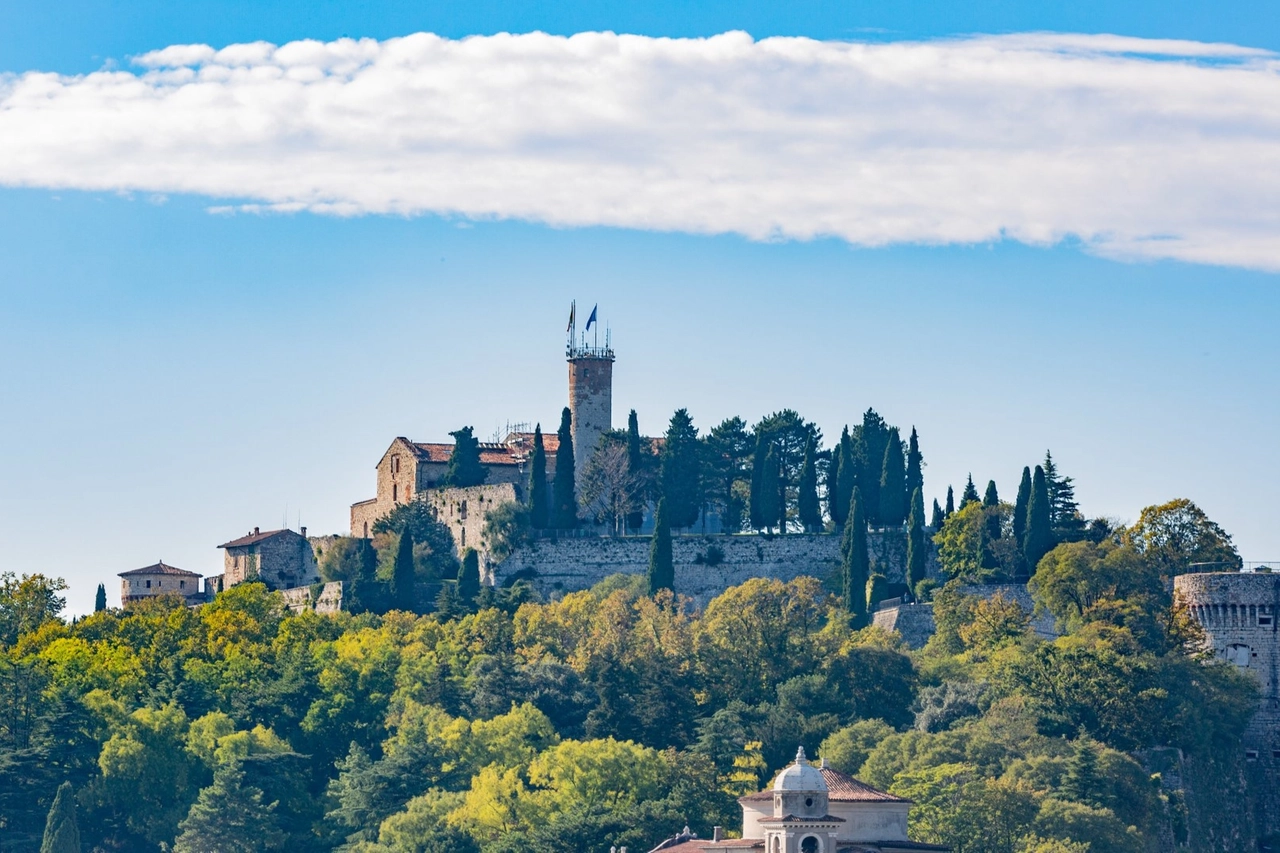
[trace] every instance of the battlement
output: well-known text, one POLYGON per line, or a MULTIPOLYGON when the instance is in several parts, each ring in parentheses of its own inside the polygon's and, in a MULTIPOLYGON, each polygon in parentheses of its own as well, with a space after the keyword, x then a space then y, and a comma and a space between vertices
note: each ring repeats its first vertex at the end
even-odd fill
POLYGON ((1261 634, 1276 637, 1277 618, 1280 613, 1280 573, 1201 573, 1182 575, 1174 579, 1175 593, 1186 603, 1195 621, 1211 634, 1227 631, 1239 632, 1261 629, 1261 634))

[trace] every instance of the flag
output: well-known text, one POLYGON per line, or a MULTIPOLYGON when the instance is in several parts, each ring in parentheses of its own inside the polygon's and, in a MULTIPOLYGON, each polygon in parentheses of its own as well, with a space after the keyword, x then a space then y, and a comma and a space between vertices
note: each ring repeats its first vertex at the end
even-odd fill
POLYGON ((571 331, 574 325, 575 317, 575 303, 571 303, 571 310, 567 328, 566 327, 566 332, 571 331))
POLYGON ((590 331, 592 324, 596 322, 597 318, 597 311, 598 305, 593 307, 593 309, 586 324, 585 331, 590 331))

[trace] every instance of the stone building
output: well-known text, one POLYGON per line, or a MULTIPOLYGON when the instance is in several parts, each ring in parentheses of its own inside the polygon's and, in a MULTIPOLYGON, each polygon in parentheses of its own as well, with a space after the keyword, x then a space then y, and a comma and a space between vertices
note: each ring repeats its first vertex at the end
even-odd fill
MULTIPOLYGON (((566 355, 569 366, 569 407, 571 414, 571 431, 576 463, 581 467, 596 448, 602 435, 612 429, 612 368, 615 357, 610 341, 610 332, 606 329, 604 346, 598 346, 598 339, 588 346, 585 330, 575 341, 576 327, 571 314, 566 355)), ((588 322, 587 332, 595 320, 595 310, 588 322)))
POLYGON ((801 747, 794 762, 777 775, 769 789, 739 799, 743 814, 741 838, 727 839, 717 826, 712 839, 698 839, 687 830, 657 846, 651 853, 693 853, 697 851, 725 851, 729 853, 906 853, 910 851, 949 851, 948 847, 912 841, 907 836, 907 822, 911 801, 880 791, 826 765, 825 760, 816 766, 808 762, 801 747))
POLYGON ((181 595, 190 603, 197 603, 203 601, 203 594, 200 589, 201 575, 166 564, 161 560, 156 564, 118 574, 122 580, 121 601, 122 605, 152 597, 163 595, 181 595))
POLYGON ((1207 645, 1216 657, 1233 664, 1256 679, 1260 688, 1260 704, 1243 736, 1244 762, 1250 790, 1254 793, 1254 812, 1259 820, 1258 837, 1280 836, 1280 632, 1280 573, 1254 573, 1196 573, 1177 576, 1174 580, 1174 592, 1189 609, 1190 615, 1205 632, 1207 645))
POLYGON ((306 586, 320 580, 313 548, 307 538, 305 526, 298 533, 287 529, 263 531, 255 527, 250 534, 217 546, 224 550, 224 575, 208 578, 207 586, 211 594, 249 580, 258 580, 266 584, 269 589, 278 590, 306 586))

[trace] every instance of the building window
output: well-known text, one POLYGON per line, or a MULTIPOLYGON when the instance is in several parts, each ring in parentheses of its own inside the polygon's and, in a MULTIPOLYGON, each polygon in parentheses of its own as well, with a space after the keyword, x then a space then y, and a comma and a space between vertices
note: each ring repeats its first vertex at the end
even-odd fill
POLYGON ((1246 761, 1256 761, 1258 758, 1258 751, 1255 749, 1249 749, 1245 751, 1245 755, 1246 761))
POLYGON ((394 501, 398 501, 398 485, 393 483, 392 496, 394 501))
POLYGON ((1268 627, 1273 625, 1273 615, 1260 615, 1258 617, 1258 625, 1262 627, 1268 627))
POLYGON ((146 588, 151 588, 151 580, 147 580, 146 583, 146 588))
POLYGON ((391 459, 391 472, 394 474, 398 474, 400 470, 400 459, 398 455, 393 455, 391 459))
POLYGON ((180 580, 179 583, 180 589, 185 588, 185 580, 180 580))
POLYGON ((363 538, 369 538, 369 526, 367 520, 363 524, 363 538))
POLYGON ((814 836, 807 836, 802 840, 800 847, 801 853, 819 853, 820 847, 818 838, 814 836))
POLYGON ((466 529, 467 528, 463 527, 460 532, 460 545, 462 548, 466 548, 466 529))

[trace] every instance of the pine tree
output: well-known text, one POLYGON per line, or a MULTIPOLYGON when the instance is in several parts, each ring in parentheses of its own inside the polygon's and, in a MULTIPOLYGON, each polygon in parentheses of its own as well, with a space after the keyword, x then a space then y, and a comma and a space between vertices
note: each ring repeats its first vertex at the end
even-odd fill
POLYGON ((574 529, 578 526, 577 503, 576 493, 571 415, 570 409, 566 406, 562 412, 562 418, 558 433, 558 448, 556 454, 556 465, 552 493, 552 526, 557 529, 574 529))
POLYGON ((753 454, 749 501, 749 522, 752 529, 758 531, 766 528, 766 522, 762 510, 762 504, 765 463, 768 452, 768 448, 764 432, 757 432, 755 449, 753 454))
POLYGON ((1088 737, 1081 735, 1075 740, 1073 752, 1068 760, 1065 773, 1060 786, 1060 793, 1072 800, 1096 807, 1102 806, 1099 795, 1101 784, 1097 763, 1098 757, 1095 745, 1088 737))
POLYGON ((879 523, 888 526, 901 526, 905 520, 908 498, 904 493, 905 483, 904 457, 902 443, 897 428, 891 428, 882 462, 882 471, 880 481, 880 502, 879 523))
POLYGON ((393 566, 393 570, 390 585, 390 591, 393 609, 414 612, 416 604, 414 553, 414 541, 411 532, 407 529, 401 534, 393 566))
MULTIPOLYGON (((631 476, 638 478, 643 470, 645 462, 641 449, 641 439, 638 427, 637 412, 633 408, 628 415, 627 441, 628 463, 631 476)), ((644 514, 642 509, 638 509, 626 515, 626 525, 630 532, 634 533, 638 532, 643 523, 644 514)))
POLYGON ((529 506, 530 528, 537 530, 547 529, 550 522, 549 501, 546 471, 547 464, 543 437, 538 423, 535 427, 530 467, 531 471, 529 489, 529 506))
POLYGON ((107 599, 104 585, 99 583, 95 597, 95 612, 101 612, 106 610, 107 606, 107 599))
POLYGON ((945 521, 945 515, 943 510, 936 498, 932 501, 932 512, 930 526, 935 532, 940 531, 942 526, 945 521))
POLYGON ((905 494, 908 504, 904 510, 904 517, 909 516, 911 496, 918 490, 923 494, 923 459, 919 446, 917 431, 913 425, 909 439, 907 452, 905 494))
POLYGON ((472 607, 480 590, 479 555, 473 548, 468 548, 464 551, 457 583, 457 596, 464 606, 472 607))
POLYGON ((764 528, 770 529, 777 525, 785 512, 785 506, 780 499, 781 488, 780 465, 776 449, 771 442, 768 446, 761 476, 761 487, 760 510, 764 528))
POLYGON ((276 803, 263 805, 263 792, 258 788, 244 784, 244 773, 234 762, 218 769, 210 786, 201 790, 195 802, 178 828, 180 833, 173 846, 174 853, 257 853, 280 848, 285 841, 285 834, 280 831, 275 813, 276 803))
POLYGON ((1051 516, 1051 526, 1054 531, 1056 541, 1075 541, 1084 538, 1085 521, 1079 511, 1079 507, 1075 498, 1073 478, 1059 475, 1050 452, 1046 451, 1044 466, 1051 516))
POLYGON ((443 581, 434 603, 434 616, 441 622, 447 621, 463 613, 464 609, 458 594, 456 582, 443 581))
POLYGON ((842 506, 839 501, 841 460, 843 443, 848 439, 848 430, 846 425, 843 432, 839 443, 832 447, 830 453, 830 461, 827 469, 826 488, 827 509, 835 530, 841 529, 844 514, 847 504, 842 506))
POLYGON ((479 443, 473 434, 473 427, 467 426, 449 434, 456 440, 443 479, 444 485, 458 487, 468 487, 482 485, 488 478, 488 469, 481 462, 479 443))
POLYGON ((855 629, 863 627, 866 621, 866 608, 865 589, 869 574, 869 560, 867 552, 867 526, 863 509, 860 489, 855 486, 847 515, 841 547, 842 551, 842 568, 844 605, 850 615, 851 623, 855 629))
POLYGON ((72 787, 69 782, 63 782, 58 788, 47 818, 40 853, 81 853, 81 843, 76 810, 76 803, 72 787))
POLYGON ((806 446, 799 479, 797 505, 798 520, 806 532, 819 532, 822 528, 820 505, 817 490, 816 449, 814 441, 811 437, 806 446))
POLYGON ((1001 536, 1001 520, 999 512, 999 506, 1000 502, 996 485, 994 480, 990 480, 986 488, 982 503, 986 511, 986 530, 987 538, 991 541, 998 540, 1001 536))
POLYGON ((966 485, 961 497, 960 508, 962 509, 972 503, 979 502, 978 494, 971 475, 969 473, 966 485))
POLYGON ((1042 466, 1036 466, 1033 476, 1031 494, 1029 501, 1027 524, 1023 547, 1023 551, 1029 572, 1033 575, 1040 560, 1054 545, 1050 520, 1050 508, 1045 475, 1042 466))
POLYGON ((649 571, 649 595, 656 595, 660 589, 674 590, 674 571, 671 535, 666 498, 664 496, 659 499, 656 512, 654 532, 652 538, 649 571))
POLYGON ((701 469, 702 454, 697 431, 686 409, 675 411, 670 421, 663 445, 660 482, 662 496, 668 501, 669 521, 673 528, 688 528, 697 521, 702 502, 701 469))
MULTIPOLYGON (((906 580, 909 592, 914 592, 917 584, 925 578, 926 560, 927 555, 924 528, 924 507, 921 489, 917 487, 912 494, 911 509, 908 519, 907 562, 906 580)), ((935 500, 934 509, 937 515, 940 511, 935 500)))
POLYGON ((1032 480, 1030 467, 1024 467, 1018 490, 1012 521, 1012 531, 1020 550, 1025 539, 1028 506, 1032 488, 1032 480))
POLYGON ((859 467, 855 454, 855 444, 846 427, 845 432, 842 436, 840 448, 840 479, 838 483, 839 515, 840 530, 846 521, 849 505, 853 491, 857 485, 859 467))

